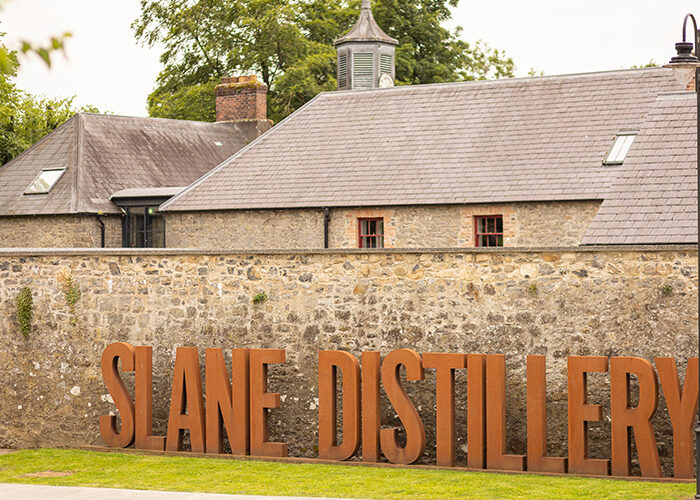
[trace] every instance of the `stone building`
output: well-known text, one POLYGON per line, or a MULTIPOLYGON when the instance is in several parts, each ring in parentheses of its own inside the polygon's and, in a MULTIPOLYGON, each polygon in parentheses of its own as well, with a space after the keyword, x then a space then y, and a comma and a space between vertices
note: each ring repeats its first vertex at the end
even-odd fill
POLYGON ((364 0, 358 21, 349 32, 335 41, 338 54, 338 91, 324 92, 252 142, 246 142, 268 127, 264 86, 253 77, 226 78, 216 89, 218 121, 238 120, 234 126, 111 117, 79 116, 0 171, 0 246, 98 246, 98 224, 108 221, 107 245, 216 249, 421 248, 577 246, 583 244, 688 243, 697 241, 695 187, 695 94, 680 87, 670 69, 654 68, 571 75, 394 87, 396 43, 374 21, 369 0, 364 0), (34 178, 74 161, 77 174, 60 177, 53 193, 35 195, 27 191, 34 178), (157 216, 159 239, 148 235, 149 213, 157 216), (137 212, 144 222, 132 222, 131 214, 137 212), (122 133, 122 121, 128 121, 130 133, 122 133), (85 143, 95 154, 80 153, 85 143))
POLYGON ((360 17, 350 32, 338 39, 338 91, 323 93, 264 135, 160 207, 167 219, 168 244, 173 247, 310 249, 323 248, 535 247, 619 243, 687 243, 697 241, 695 186, 695 94, 680 87, 668 69, 657 68, 560 76, 394 87, 394 51, 397 41, 382 31, 373 18, 369 0, 363 0, 360 17))
POLYGON ((528 246, 570 246, 612 243, 687 243, 696 241, 694 185, 695 181, 694 92, 680 92, 669 70, 656 68, 576 75, 342 91, 324 93, 161 207, 166 214, 169 245, 176 247, 221 248, 310 248, 528 246))
POLYGON ((0 247, 164 247, 167 243, 163 217, 158 210, 159 205, 268 130, 272 123, 266 119, 266 86, 256 81, 255 76, 226 79, 216 89, 217 123, 88 114, 78 114, 15 159, 0 168, 0 247))

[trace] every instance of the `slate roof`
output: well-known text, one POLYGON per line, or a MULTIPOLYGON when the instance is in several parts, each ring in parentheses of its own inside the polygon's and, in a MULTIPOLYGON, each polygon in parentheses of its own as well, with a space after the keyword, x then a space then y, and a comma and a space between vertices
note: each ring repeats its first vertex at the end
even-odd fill
POLYGON ((323 93, 160 208, 175 211, 274 208, 407 205, 603 199, 616 170, 601 165, 618 131, 639 129, 659 92, 680 90, 669 69, 656 68, 575 75, 407 86, 385 89, 323 93))
POLYGON ((378 41, 394 45, 398 45, 398 40, 387 35, 379 26, 376 22, 372 13, 370 0, 363 0, 360 15, 357 21, 351 30, 346 34, 335 41, 335 46, 349 42, 374 42, 378 41))
POLYGON ((244 132, 233 124, 186 121, 151 118, 139 118, 90 114, 78 114, 15 159, 0 168, 0 216, 93 213, 121 213, 110 200, 111 194, 126 188, 152 188, 188 185, 249 143, 244 132), (48 195, 22 195, 43 168, 66 168, 66 172, 48 195))
POLYGON ((694 243, 698 241, 697 226, 697 173, 696 94, 692 92, 665 93, 659 96, 631 149, 583 240, 582 244, 651 244, 694 243))

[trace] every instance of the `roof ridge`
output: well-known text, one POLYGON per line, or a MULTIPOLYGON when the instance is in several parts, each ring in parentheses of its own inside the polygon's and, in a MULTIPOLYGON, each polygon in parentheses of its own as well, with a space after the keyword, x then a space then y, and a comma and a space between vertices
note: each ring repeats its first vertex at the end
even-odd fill
POLYGON ((76 147, 74 169, 72 176, 72 187, 71 212, 77 213, 82 206, 81 206, 78 195, 80 191, 80 181, 82 166, 83 130, 83 118, 80 113, 76 115, 77 120, 76 127, 76 147))
POLYGON ((77 114, 83 117, 115 118, 121 118, 142 120, 155 121, 167 121, 192 124, 193 123, 207 125, 212 125, 225 126, 228 124, 224 122, 210 122, 204 121, 168 118, 147 116, 147 117, 125 115, 84 112, 81 112, 77 114))
POLYGON ((513 82, 520 82, 541 80, 568 79, 566 80, 584 77, 591 77, 597 75, 606 75, 618 73, 647 72, 653 72, 660 73, 668 69, 661 67, 654 67, 652 68, 634 68, 609 70, 553 75, 544 75, 521 77, 490 79, 470 80, 421 84, 398 85, 390 88, 362 89, 336 90, 322 92, 322 94, 333 95, 346 95, 350 93, 357 95, 379 92, 394 92, 409 91, 407 89, 421 90, 426 88, 459 86, 482 85, 506 85, 513 82))

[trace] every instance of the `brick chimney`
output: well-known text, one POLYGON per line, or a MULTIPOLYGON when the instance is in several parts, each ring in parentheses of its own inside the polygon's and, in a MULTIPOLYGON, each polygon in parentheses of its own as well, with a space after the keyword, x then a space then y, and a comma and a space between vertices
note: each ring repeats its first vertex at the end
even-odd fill
POLYGON ((257 76, 253 75, 223 78, 221 83, 215 87, 216 105, 216 122, 267 121, 267 85, 257 81, 257 76))

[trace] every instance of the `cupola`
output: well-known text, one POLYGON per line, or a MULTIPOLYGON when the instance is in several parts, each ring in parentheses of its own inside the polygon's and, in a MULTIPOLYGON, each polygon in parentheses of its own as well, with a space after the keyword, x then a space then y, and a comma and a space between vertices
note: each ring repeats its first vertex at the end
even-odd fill
POLYGON ((356 89, 368 89, 393 86, 395 75, 395 48, 398 44, 397 40, 387 35, 377 24, 372 13, 370 0, 363 0, 359 18, 351 30, 345 35, 339 38, 335 42, 338 64, 337 72, 338 90, 356 89))

